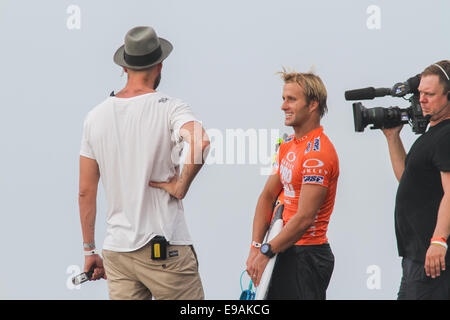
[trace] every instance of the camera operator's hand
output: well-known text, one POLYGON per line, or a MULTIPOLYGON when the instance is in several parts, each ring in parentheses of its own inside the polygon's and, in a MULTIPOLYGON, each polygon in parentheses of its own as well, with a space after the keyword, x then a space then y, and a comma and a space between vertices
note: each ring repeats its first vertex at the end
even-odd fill
POLYGON ((403 127, 403 124, 400 125, 396 127, 390 128, 383 128, 381 129, 384 134, 385 135, 387 139, 398 137, 403 127))
POLYGON ((446 267, 445 264, 445 257, 447 249, 441 245, 431 244, 428 249, 426 254, 425 263, 425 267, 426 275, 433 277, 431 278, 439 277, 441 270, 444 271, 446 267))

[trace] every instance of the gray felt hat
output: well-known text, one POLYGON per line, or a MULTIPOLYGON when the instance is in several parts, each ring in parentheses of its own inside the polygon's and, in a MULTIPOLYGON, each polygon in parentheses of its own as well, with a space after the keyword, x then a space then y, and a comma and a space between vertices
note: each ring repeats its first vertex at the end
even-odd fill
POLYGON ((124 43, 115 53, 113 59, 115 63, 123 67, 138 70, 148 68, 162 62, 169 55, 173 48, 172 44, 168 41, 162 38, 159 38, 152 27, 144 26, 140 26, 134 28, 127 32, 124 43))

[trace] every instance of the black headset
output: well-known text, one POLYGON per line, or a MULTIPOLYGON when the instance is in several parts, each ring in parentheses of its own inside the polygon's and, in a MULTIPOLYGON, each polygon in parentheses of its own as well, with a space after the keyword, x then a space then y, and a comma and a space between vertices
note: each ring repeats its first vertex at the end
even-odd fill
MULTIPOLYGON (((443 67, 436 63, 437 64, 433 64, 438 67, 446 77, 448 82, 449 80, 450 82, 450 79, 448 75, 445 71, 443 67)), ((447 100, 450 101, 450 92, 448 92, 447 96, 447 100)))

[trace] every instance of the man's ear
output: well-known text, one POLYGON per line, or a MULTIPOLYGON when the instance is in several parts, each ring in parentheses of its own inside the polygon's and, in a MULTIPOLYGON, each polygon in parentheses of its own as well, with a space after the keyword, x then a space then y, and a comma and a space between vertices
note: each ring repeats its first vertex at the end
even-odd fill
POLYGON ((314 111, 318 110, 319 104, 320 103, 316 100, 311 100, 308 107, 310 112, 314 112, 314 111))

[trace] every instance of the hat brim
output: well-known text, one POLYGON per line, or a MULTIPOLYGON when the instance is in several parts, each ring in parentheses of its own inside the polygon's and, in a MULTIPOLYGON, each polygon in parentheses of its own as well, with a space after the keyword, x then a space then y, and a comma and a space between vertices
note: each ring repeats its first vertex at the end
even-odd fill
POLYGON ((158 64, 168 57, 171 52, 173 48, 172 44, 168 41, 162 38, 159 38, 162 53, 159 59, 147 65, 141 66, 131 65, 127 63, 124 59, 124 45, 121 46, 115 53, 113 57, 113 61, 120 66, 131 69, 136 70, 140 70, 148 68, 158 64))

